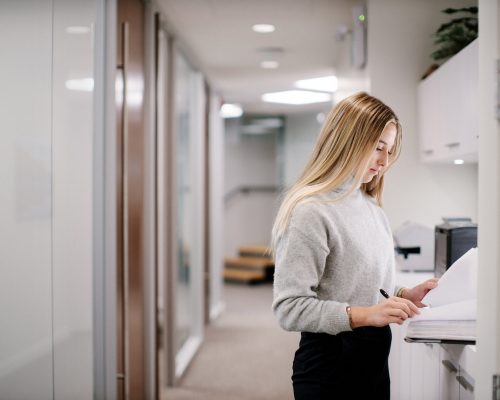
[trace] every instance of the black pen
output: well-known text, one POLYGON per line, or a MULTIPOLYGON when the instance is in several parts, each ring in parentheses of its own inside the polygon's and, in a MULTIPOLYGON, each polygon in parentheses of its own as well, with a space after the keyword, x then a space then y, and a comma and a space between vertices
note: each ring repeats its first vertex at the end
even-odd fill
POLYGON ((387 299, 389 299, 389 296, 385 290, 381 289, 380 288, 380 293, 387 299))

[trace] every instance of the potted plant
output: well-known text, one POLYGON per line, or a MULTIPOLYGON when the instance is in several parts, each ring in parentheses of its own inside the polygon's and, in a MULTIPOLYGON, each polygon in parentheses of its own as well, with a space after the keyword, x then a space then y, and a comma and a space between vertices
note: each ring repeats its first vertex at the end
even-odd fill
MULTIPOLYGON (((458 14, 458 16, 450 21, 441 25, 433 36, 435 39, 433 43, 439 47, 430 55, 436 61, 444 61, 456 54, 470 43, 478 37, 478 7, 467 7, 458 9, 450 8, 441 11, 448 14, 458 14)), ((423 79, 439 67, 438 63, 431 65, 422 78, 423 79)))

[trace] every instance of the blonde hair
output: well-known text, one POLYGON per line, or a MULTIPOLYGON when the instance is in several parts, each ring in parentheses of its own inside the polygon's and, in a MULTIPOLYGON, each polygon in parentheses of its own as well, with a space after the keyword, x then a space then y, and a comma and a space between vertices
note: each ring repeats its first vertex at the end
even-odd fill
MULTIPOLYGON (((337 188, 352 176, 354 185, 334 201, 338 201, 352 193, 359 185, 367 168, 371 157, 377 146, 382 132, 387 125, 391 123, 396 126, 397 132, 392 153, 389 157, 388 167, 396 160, 400 153, 402 132, 399 121, 393 110, 376 98, 361 91, 339 102, 330 112, 323 125, 314 149, 307 164, 298 180, 285 194, 272 229, 272 250, 275 250, 277 243, 287 229, 294 208, 301 202, 307 201, 311 197, 337 188)), ((376 199, 378 204, 383 205, 381 200, 384 181, 384 172, 389 168, 385 168, 369 182, 361 184, 361 190, 376 199)))

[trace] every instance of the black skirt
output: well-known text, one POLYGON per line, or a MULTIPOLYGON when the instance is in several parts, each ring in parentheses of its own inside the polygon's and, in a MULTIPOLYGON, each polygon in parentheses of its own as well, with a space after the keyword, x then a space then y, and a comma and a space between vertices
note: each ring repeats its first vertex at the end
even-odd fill
POLYGON ((295 354, 292 377, 295 400, 373 399, 390 400, 390 382, 388 360, 392 337, 390 327, 386 326, 381 328, 373 327, 364 327, 355 329, 351 332, 345 332, 335 335, 320 333, 302 333, 299 348, 295 354))

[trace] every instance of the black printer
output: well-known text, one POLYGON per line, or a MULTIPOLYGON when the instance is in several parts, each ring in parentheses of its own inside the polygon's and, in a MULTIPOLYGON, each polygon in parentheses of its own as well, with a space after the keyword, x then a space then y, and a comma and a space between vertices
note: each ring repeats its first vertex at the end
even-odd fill
POLYGON ((435 277, 441 277, 451 265, 471 248, 477 247, 477 224, 473 223, 470 218, 443 218, 445 223, 435 226, 435 277))

